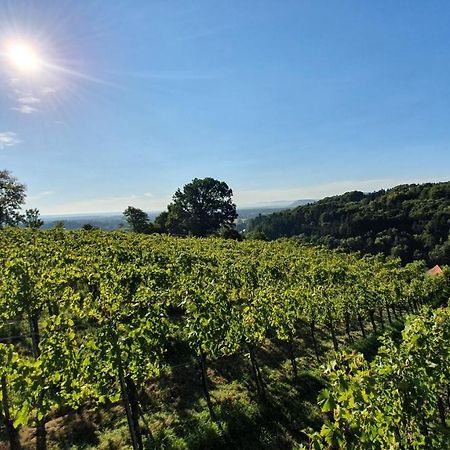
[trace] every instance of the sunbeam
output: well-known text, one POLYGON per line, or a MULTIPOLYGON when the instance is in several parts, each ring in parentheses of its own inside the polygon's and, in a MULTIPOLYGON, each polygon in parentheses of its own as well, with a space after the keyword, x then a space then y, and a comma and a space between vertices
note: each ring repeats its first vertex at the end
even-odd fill
POLYGON ((42 66, 43 62, 35 48, 27 43, 14 41, 7 43, 5 48, 4 55, 10 64, 16 69, 22 73, 33 73, 39 70, 42 66))
POLYGON ((118 85, 102 79, 88 75, 78 71, 60 65, 54 64, 48 62, 44 62, 43 65, 47 68, 56 72, 60 72, 68 75, 73 77, 100 84, 113 87, 118 87, 118 85))

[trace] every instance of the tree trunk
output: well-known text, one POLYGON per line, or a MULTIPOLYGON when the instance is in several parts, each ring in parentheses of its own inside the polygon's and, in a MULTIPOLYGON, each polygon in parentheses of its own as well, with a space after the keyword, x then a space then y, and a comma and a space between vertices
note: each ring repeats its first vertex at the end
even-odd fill
POLYGON ((129 400, 132 419, 135 427, 139 435, 139 439, 142 443, 142 435, 141 430, 139 424, 140 411, 139 404, 137 387, 131 377, 129 375, 125 377, 125 381, 129 400))
POLYGON ((363 321, 360 314, 358 313, 357 317, 361 332, 363 337, 366 338, 366 334, 364 326, 363 321))
MULTIPOLYGON (((38 313, 33 313, 29 312, 29 324, 32 343, 32 349, 33 357, 37 360, 40 355, 40 350, 39 346, 40 342, 39 317, 38 313)), ((36 419, 36 450, 47 450, 47 441, 46 420, 45 416, 41 419, 36 419)), ((40 399, 39 403, 42 403, 42 399, 40 399)))
POLYGON ((384 331, 385 329, 385 325, 384 321, 383 310, 382 306, 379 306, 378 310, 379 314, 380 321, 382 330, 384 331))
POLYGON ((32 350, 33 356, 36 360, 39 357, 40 353, 39 344, 40 340, 39 331, 39 319, 37 314, 35 314, 29 313, 29 323, 30 331, 32 342, 32 350))
POLYGON ((346 313, 345 316, 345 326, 347 335, 350 342, 353 342, 353 339, 351 335, 350 326, 350 318, 348 313, 346 313))
POLYGON ((36 449, 39 450, 46 450, 47 446, 47 433, 45 425, 46 423, 45 418, 36 421, 36 449))
POLYGON ((251 361, 253 375, 254 375, 256 385, 258 394, 261 398, 265 398, 265 392, 264 385, 260 371, 256 356, 254 351, 254 347, 250 344, 248 344, 249 353, 251 361))
POLYGON ((389 323, 392 325, 392 319, 390 310, 389 305, 386 305, 386 309, 389 323))
POLYGON ((57 305, 52 305, 51 302, 47 302, 47 306, 48 312, 50 316, 55 316, 59 314, 59 309, 57 305))
POLYGON ((210 395, 208 387, 208 381, 206 363, 206 354, 202 351, 200 355, 200 364, 201 372, 202 386, 204 394, 206 400, 210 415, 212 420, 216 422, 217 418, 214 411, 210 395))
POLYGON ((129 388, 127 384, 126 378, 124 375, 121 359, 119 354, 117 354, 118 370, 122 400, 125 408, 132 444, 133 450, 142 450, 143 448, 142 438, 138 421, 136 415, 136 411, 133 411, 130 400, 129 393, 129 388))
POLYGON ((394 305, 390 306, 392 307, 392 311, 395 319, 398 321, 399 319, 399 317, 397 313, 396 309, 394 305))
POLYGON ((369 316, 370 320, 373 330, 373 331, 376 335, 377 331, 376 324, 374 318, 374 311, 372 310, 369 311, 369 316))
POLYGON ((444 403, 441 397, 438 394, 437 403, 439 414, 440 421, 442 426, 446 428, 446 419, 445 408, 444 403))
POLYGON ((297 364, 295 356, 293 341, 293 335, 290 331, 289 336, 288 345, 290 358, 292 366, 293 377, 296 381, 298 377, 298 371, 297 364))
POLYGON ((315 322, 313 321, 311 321, 311 335, 313 343, 315 353, 318 363, 320 363, 320 358, 319 354, 318 347, 315 335, 315 322))
POLYGON ((139 416, 146 428, 146 432, 150 438, 153 442, 154 447, 156 450, 160 449, 160 445, 156 442, 151 430, 150 426, 148 422, 145 417, 141 404, 137 395, 137 407, 139 412, 139 416))
POLYGON ((335 332, 334 324, 332 319, 330 319, 329 322, 329 326, 331 333, 334 350, 337 351, 339 350, 338 343, 335 332))
POLYGON ((0 414, 3 422, 5 426, 7 435, 9 440, 10 450, 20 450, 21 448, 18 430, 14 428, 13 423, 14 422, 10 415, 9 406, 9 400, 7 386, 7 380, 4 374, 1 379, 2 401, 2 410, 0 414))

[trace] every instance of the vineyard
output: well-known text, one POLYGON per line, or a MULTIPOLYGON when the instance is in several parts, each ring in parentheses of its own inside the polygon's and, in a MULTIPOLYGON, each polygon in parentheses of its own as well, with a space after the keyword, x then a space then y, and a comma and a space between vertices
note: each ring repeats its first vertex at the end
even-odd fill
MULTIPOLYGON (((270 380, 264 379, 259 351, 273 340, 285 343, 294 383, 299 374, 297 334, 307 334, 318 367, 323 360, 317 334, 326 335, 333 349, 338 352, 358 334, 380 333, 405 314, 418 311, 424 304, 438 304, 448 300, 448 273, 441 277, 428 277, 421 263, 412 263, 402 267, 398 260, 346 254, 317 247, 301 245, 289 240, 272 242, 185 238, 117 232, 52 230, 47 232, 7 229, 0 232, 0 346, 1 408, 2 434, 12 450, 21 449, 20 432, 25 427, 35 428, 35 445, 38 450, 47 449, 46 422, 58 410, 76 410, 87 406, 94 409, 120 404, 125 411, 129 432, 129 447, 136 449, 156 447, 153 435, 143 422, 146 406, 141 403, 142 392, 148 384, 165 373, 177 348, 183 348, 198 361, 203 396, 211 420, 226 428, 217 416, 217 407, 210 393, 209 365, 217 360, 242 353, 248 356, 247 370, 251 374, 256 395, 263 403, 270 394, 270 380)), ((360 357, 353 364, 365 383, 372 376, 360 357)), ((325 413, 330 416, 337 404, 330 392, 325 413)), ((449 332, 446 328, 447 347, 436 341, 429 343, 448 352, 449 332)), ((383 349, 394 358, 393 343, 385 341, 383 349)), ((347 438, 330 433, 330 443, 347 438)), ((418 323, 411 321, 404 332, 409 333, 418 323)), ((445 389, 441 379, 432 393, 445 389)), ((424 317, 421 330, 426 329, 428 319, 424 317)), ((430 415, 442 411, 438 404, 430 415)), ((413 448, 407 445, 391 448, 413 448)), ((443 365, 443 359, 434 363, 443 365)))
POLYGON ((330 388, 324 389, 319 396, 322 409, 331 418, 323 426, 320 433, 314 433, 311 437, 310 447, 320 449, 338 448, 353 449, 421 449, 448 449, 450 445, 450 428, 447 423, 450 404, 450 311, 449 307, 436 310, 424 309, 419 315, 409 317, 399 346, 386 337, 377 357, 370 364, 358 353, 343 353, 327 367, 326 374, 330 382, 330 388))

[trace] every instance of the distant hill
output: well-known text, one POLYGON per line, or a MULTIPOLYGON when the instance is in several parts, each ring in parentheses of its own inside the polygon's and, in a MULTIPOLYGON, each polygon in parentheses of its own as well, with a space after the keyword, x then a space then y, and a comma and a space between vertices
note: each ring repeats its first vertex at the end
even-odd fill
MULTIPOLYGON (((64 222, 65 229, 73 230, 82 228, 84 224, 89 224, 104 230, 113 230, 127 226, 122 213, 101 213, 95 214, 91 214, 46 215, 42 216, 44 222, 43 229, 48 229, 52 228, 59 222, 64 222)), ((239 219, 240 229, 245 228, 245 223, 250 219, 256 217, 261 214, 268 214, 290 208, 299 204, 307 204, 316 200, 304 199, 305 200, 273 202, 257 205, 253 207, 248 207, 238 208, 239 219)), ((151 211, 147 213, 152 222, 161 212, 151 211)))
POLYGON ((275 239, 284 236, 301 236, 307 241, 318 244, 324 244, 332 248, 338 247, 348 250, 374 254, 379 253, 400 257, 404 263, 417 259, 423 259, 432 264, 450 264, 450 182, 436 183, 401 185, 391 189, 368 193, 358 191, 348 192, 342 195, 328 197, 311 204, 302 206, 251 219, 247 225, 247 233, 264 233, 268 239, 275 239))
POLYGON ((290 204, 290 208, 293 208, 299 206, 315 203, 318 200, 314 199, 300 199, 290 204))
POLYGON ((314 202, 317 200, 307 199, 301 199, 293 202, 291 201, 281 201, 266 203, 252 207, 243 207, 237 209, 238 215, 237 224, 237 230, 241 232, 245 230, 249 221, 250 220, 261 215, 267 215, 285 210, 301 205, 309 204, 314 202))
POLYGON ((261 214, 265 215, 295 207, 299 205, 309 204, 317 200, 305 199, 301 199, 293 202, 291 201, 281 201, 266 203, 249 207, 238 207, 237 210, 240 219, 248 219, 257 216, 261 214))
MULTIPOLYGON (((84 224, 89 224, 95 227, 105 230, 113 230, 127 226, 122 213, 100 213, 96 214, 92 213, 93 214, 78 214, 42 216, 44 223, 42 229, 49 229, 54 227, 59 222, 64 222, 64 228, 70 230, 74 230, 82 228, 84 224)), ((148 214, 150 219, 153 220, 160 212, 149 212, 148 214)))

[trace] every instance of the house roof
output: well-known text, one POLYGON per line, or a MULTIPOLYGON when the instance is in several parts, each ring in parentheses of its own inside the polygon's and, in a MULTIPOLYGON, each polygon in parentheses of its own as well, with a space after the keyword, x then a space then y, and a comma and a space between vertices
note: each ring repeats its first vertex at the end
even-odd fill
POLYGON ((427 274, 432 275, 437 275, 442 273, 442 270, 439 265, 435 265, 435 266, 427 271, 427 274))

